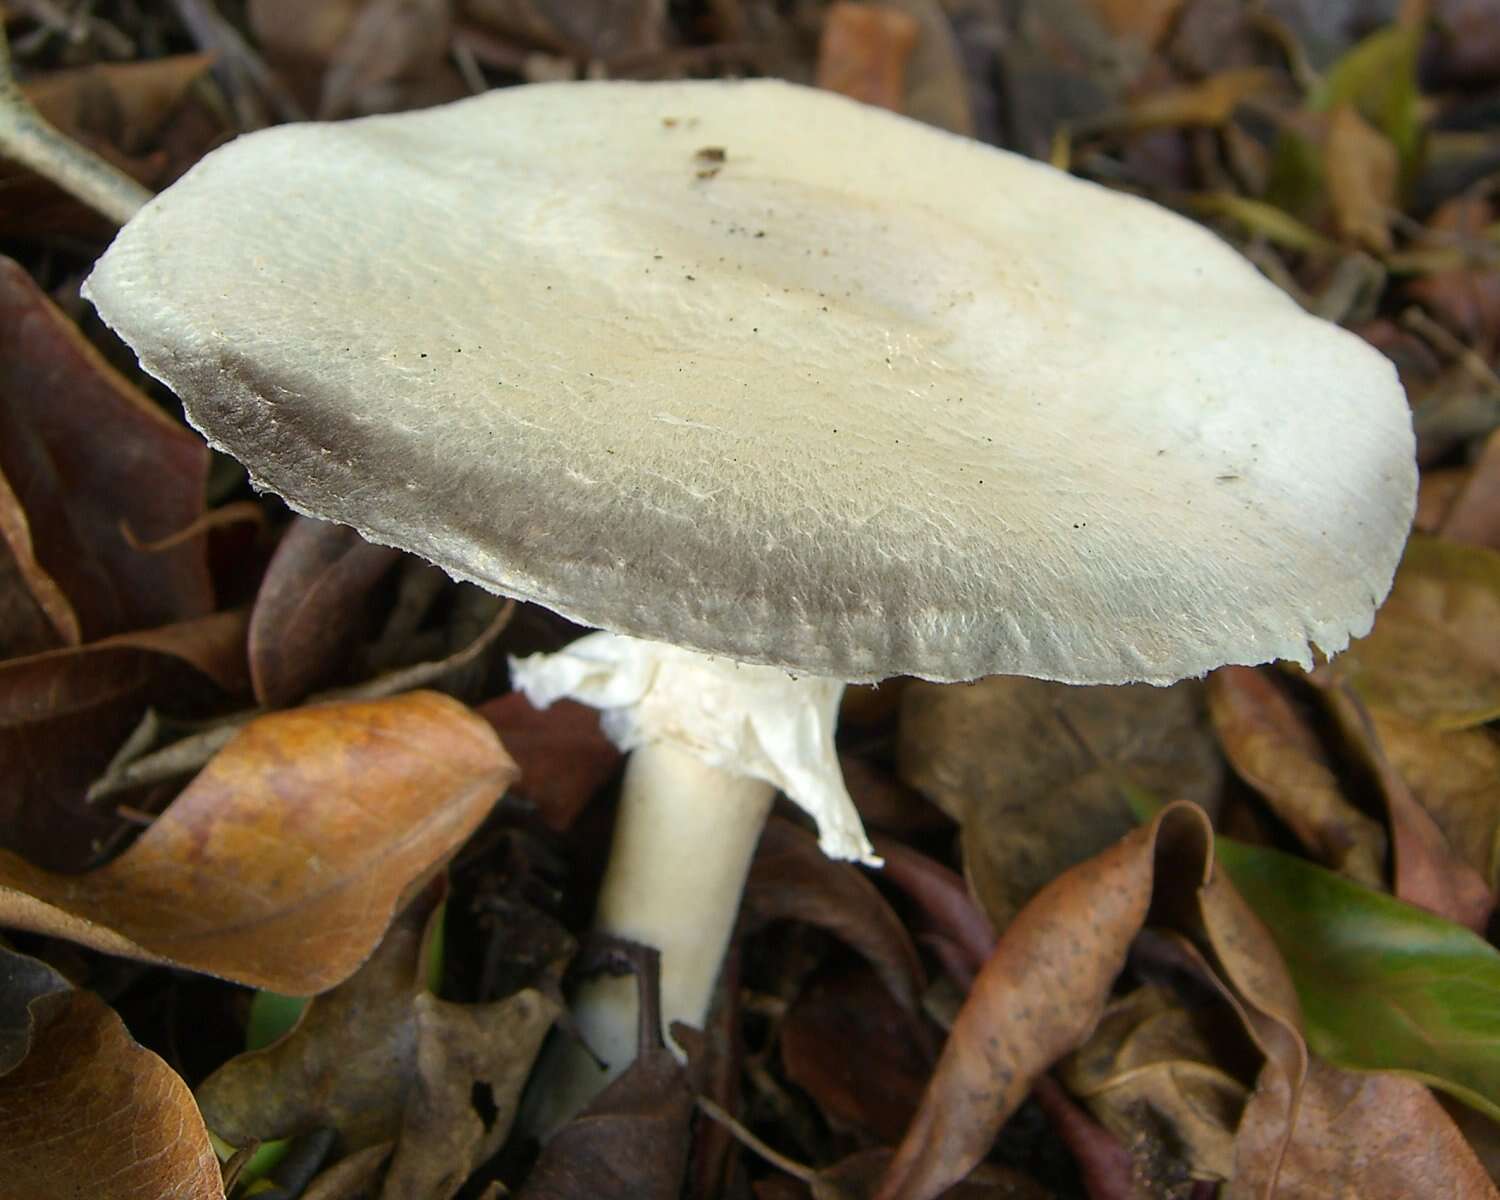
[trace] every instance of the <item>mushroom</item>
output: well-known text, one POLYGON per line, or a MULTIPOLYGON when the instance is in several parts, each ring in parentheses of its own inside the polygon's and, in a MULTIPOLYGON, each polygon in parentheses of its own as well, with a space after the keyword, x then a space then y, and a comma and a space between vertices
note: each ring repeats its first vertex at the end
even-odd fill
MULTIPOLYGON (((600 923, 663 949, 664 1020, 702 1020, 761 822, 776 787, 812 812, 830 854, 874 861, 833 757, 833 725, 843 684, 906 674, 947 682, 1006 672, 1077 683, 1168 682, 1220 666, 1333 654, 1365 631, 1388 588, 1414 510, 1415 474, 1409 413, 1391 365, 1357 338, 1307 315, 1213 234, 1153 204, 830 94, 772 81, 536 84, 418 113, 255 132, 212 154, 129 223, 87 280, 86 294, 205 435, 295 508, 428 558, 457 578, 538 603, 598 630, 555 657, 517 664, 518 682, 540 702, 568 694, 602 706, 608 731, 633 751, 600 923)), ((634 1052, 633 998, 603 981, 577 1014, 588 1040, 615 1070, 634 1052)), ((560 1086, 557 1114, 579 1099, 560 1086)))

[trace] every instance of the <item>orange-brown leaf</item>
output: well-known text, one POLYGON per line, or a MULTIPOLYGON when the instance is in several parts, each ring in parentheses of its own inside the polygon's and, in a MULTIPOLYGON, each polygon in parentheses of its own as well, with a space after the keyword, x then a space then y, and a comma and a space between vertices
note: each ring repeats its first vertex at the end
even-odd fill
POLYGON ((333 704, 266 716, 250 724, 218 755, 132 847, 107 866, 79 877, 50 874, 7 852, 0 852, 0 923, 63 936, 107 952, 175 964, 292 995, 325 991, 353 972, 374 947, 403 894, 462 844, 515 775, 514 766, 487 724, 454 700, 420 692, 371 703, 333 704))

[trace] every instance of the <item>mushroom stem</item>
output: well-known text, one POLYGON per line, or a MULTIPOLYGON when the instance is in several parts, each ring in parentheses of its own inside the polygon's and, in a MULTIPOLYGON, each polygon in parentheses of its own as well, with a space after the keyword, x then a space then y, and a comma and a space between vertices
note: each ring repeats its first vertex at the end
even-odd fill
MULTIPOLYGON (((594 922, 595 930, 652 946, 661 954, 661 1018, 664 1033, 675 1020, 702 1027, 735 923, 745 879, 775 792, 770 784, 711 766, 678 745, 660 741, 637 748, 628 761, 609 864, 602 885, 594 922)), ((546 1135, 584 1106, 637 1056, 637 986, 634 978, 602 975, 586 981, 575 996, 572 1009, 576 1031, 606 1066, 603 1071, 577 1043, 560 1044, 546 1070, 546 1086, 537 1111, 537 1130, 546 1135)))

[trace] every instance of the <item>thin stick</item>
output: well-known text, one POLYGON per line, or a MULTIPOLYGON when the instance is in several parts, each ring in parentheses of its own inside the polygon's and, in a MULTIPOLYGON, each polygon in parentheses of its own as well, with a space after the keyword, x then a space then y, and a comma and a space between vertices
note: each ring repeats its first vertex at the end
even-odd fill
POLYGON ((11 72, 8 41, 0 23, 0 154, 19 162, 110 219, 123 225, 151 199, 151 192, 99 156, 63 134, 40 115, 21 90, 11 72))

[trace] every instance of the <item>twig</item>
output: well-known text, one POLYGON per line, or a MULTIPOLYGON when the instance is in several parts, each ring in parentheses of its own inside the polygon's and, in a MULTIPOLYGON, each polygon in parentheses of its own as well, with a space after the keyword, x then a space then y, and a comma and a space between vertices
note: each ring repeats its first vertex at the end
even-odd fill
POLYGON ((0 153, 20 163, 116 223, 124 225, 152 198, 149 190, 93 152, 74 141, 46 121, 25 96, 13 77, 5 31, 0 23, 0 153))
POLYGON ((780 1153, 760 1139, 727 1111, 706 1096, 697 1095, 696 1105, 709 1117, 726 1128, 742 1145, 778 1169, 812 1187, 820 1181, 818 1172, 780 1153))

